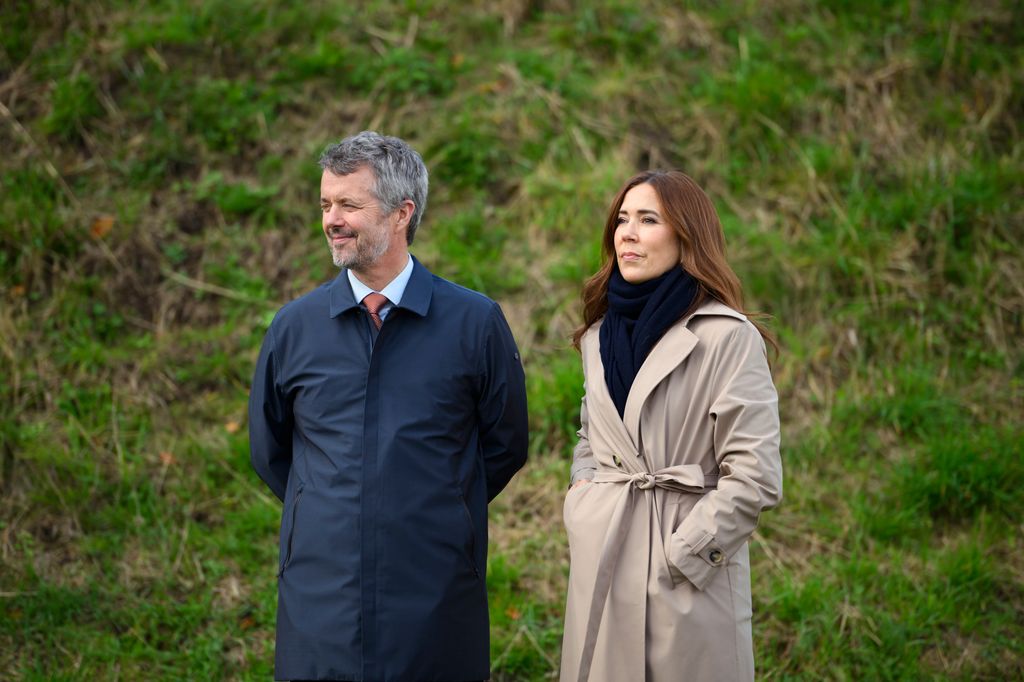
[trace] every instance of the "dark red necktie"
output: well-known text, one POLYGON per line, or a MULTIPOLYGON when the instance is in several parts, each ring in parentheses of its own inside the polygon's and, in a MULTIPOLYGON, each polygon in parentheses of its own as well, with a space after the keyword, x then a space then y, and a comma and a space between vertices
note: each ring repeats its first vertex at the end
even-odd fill
POLYGON ((366 307, 377 330, 380 330, 383 322, 379 314, 384 305, 388 303, 388 299, 383 295, 379 293, 374 292, 365 296, 362 302, 366 307))

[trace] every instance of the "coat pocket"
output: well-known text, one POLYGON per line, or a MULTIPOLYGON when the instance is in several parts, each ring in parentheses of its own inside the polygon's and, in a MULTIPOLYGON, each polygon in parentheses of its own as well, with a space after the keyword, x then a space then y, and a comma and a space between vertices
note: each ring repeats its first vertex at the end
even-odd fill
POLYGON ((588 482, 581 485, 575 485, 569 488, 564 497, 563 502, 563 522, 568 530, 570 523, 570 510, 571 504, 578 497, 582 496, 582 493, 594 485, 593 480, 588 480, 588 482))
POLYGON ((291 562, 292 558, 293 544, 298 508, 304 489, 304 485, 300 484, 297 489, 294 501, 292 503, 290 524, 285 542, 285 551, 277 577, 281 577, 291 562))
POLYGON ((464 496, 460 492, 459 499, 461 508, 465 517, 469 532, 469 540, 468 551, 469 561, 475 576, 479 579, 480 575, 479 568, 476 561, 476 538, 475 525, 465 500, 464 496))
POLYGON ((670 559, 673 537, 679 526, 699 500, 701 496, 688 493, 668 493, 662 504, 661 511, 661 526, 663 535, 661 546, 665 566, 673 586, 692 585, 682 572, 670 559))

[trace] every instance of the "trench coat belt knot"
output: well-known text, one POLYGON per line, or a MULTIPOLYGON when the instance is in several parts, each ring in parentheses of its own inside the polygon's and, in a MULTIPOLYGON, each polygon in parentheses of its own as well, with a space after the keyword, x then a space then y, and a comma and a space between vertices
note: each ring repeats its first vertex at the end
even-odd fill
MULTIPOLYGON (((654 505, 654 488, 660 488, 677 492, 702 495, 717 486, 718 476, 704 473, 699 465, 690 464, 670 467, 653 472, 642 471, 632 472, 610 469, 599 469, 591 484, 623 484, 623 490, 612 516, 600 559, 588 619, 578 678, 579 682, 586 682, 589 676, 594 652, 602 619, 617 561, 629 527, 628 519, 632 517, 637 500, 642 496, 648 499, 650 504, 654 505)), ((655 521, 660 525, 660 514, 654 514, 655 521)), ((662 537, 660 526, 655 537, 662 537)))
POLYGON ((640 472, 630 476, 630 483, 636 487, 643 490, 649 489, 655 487, 657 481, 654 475, 646 472, 640 472))

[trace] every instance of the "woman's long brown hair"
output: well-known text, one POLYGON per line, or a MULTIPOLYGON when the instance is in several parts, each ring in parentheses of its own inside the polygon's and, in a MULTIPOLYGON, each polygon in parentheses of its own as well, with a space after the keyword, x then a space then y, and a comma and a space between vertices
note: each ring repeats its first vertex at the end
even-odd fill
MULTIPOLYGON (((658 196, 666 223, 674 229, 680 239, 682 267, 698 281, 698 291, 693 303, 683 316, 687 316, 710 297, 750 317, 760 316, 744 311, 741 283, 726 260, 724 232, 712 202, 692 178, 679 171, 652 170, 639 173, 628 180, 617 194, 610 208, 604 230, 602 244, 605 263, 584 285, 582 294, 583 306, 583 323, 573 334, 573 344, 579 350, 581 340, 586 331, 606 314, 608 284, 616 263, 614 236, 618 223, 618 215, 626 193, 635 186, 646 183, 653 187, 658 196)), ((755 320, 750 319, 766 341, 777 353, 777 344, 765 328, 755 320)))

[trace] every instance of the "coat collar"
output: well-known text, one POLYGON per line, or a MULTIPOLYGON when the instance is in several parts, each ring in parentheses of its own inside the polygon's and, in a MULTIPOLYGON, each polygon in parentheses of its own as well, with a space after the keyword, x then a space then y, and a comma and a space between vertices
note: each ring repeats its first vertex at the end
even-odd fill
POLYGON ((698 337, 688 328, 696 317, 716 315, 733 317, 742 320, 746 320, 745 316, 731 308, 715 300, 704 302, 692 313, 675 324, 665 333, 648 355, 637 374, 631 387, 624 411, 623 420, 630 434, 638 437, 640 416, 643 405, 656 386, 688 357, 699 342, 698 337))
MULTIPOLYGON (((395 307, 408 310, 422 317, 426 315, 429 309, 433 291, 433 275, 415 257, 410 254, 413 262, 413 270, 401 300, 395 307)), ((359 307, 359 302, 355 301, 347 275, 347 271, 344 268, 329 286, 330 300, 330 317, 334 318, 353 308, 359 307)))
MULTIPOLYGON (((622 420, 631 440, 639 447, 639 425, 642 408, 646 400, 659 383, 686 359, 699 342, 699 338, 688 328, 696 317, 717 315, 732 317, 741 320, 748 319, 742 314, 714 299, 701 304, 694 312, 677 322, 667 330, 648 355, 638 372, 630 389, 622 420)), ((597 392, 598 396, 607 401, 606 409, 612 410, 613 414, 617 411, 607 390, 597 392)), ((594 324, 586 334, 591 337, 590 343, 599 344, 599 324, 594 324)), ((597 371, 594 375, 604 382, 603 368, 600 364, 600 353, 595 353, 598 363, 597 371)))

